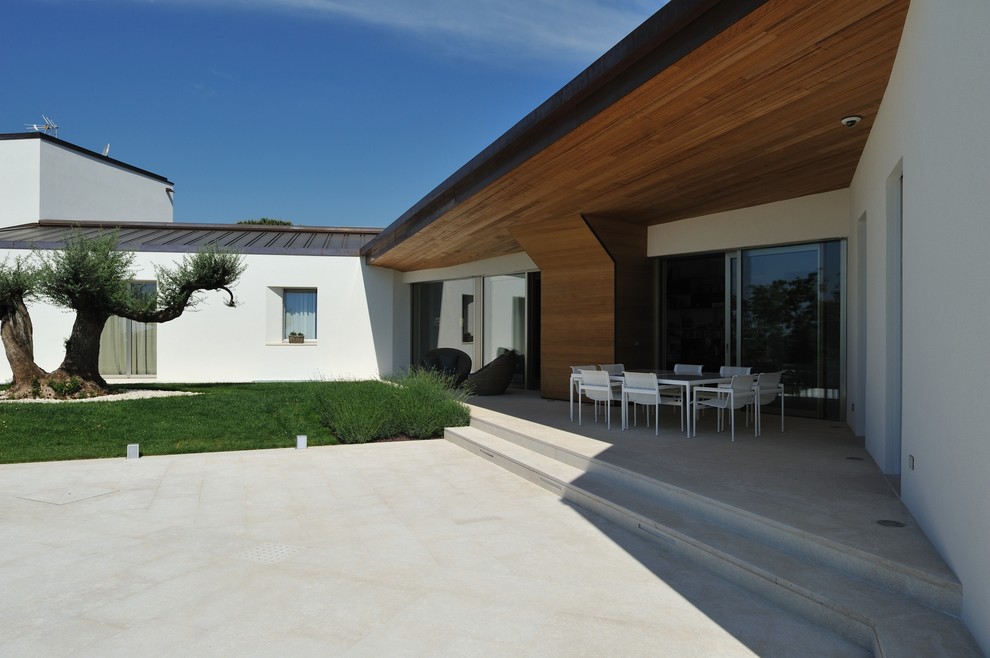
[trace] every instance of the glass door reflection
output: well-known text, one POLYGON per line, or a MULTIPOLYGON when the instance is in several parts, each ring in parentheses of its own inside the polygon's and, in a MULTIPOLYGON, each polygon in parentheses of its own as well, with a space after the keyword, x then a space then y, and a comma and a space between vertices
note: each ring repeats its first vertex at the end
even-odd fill
POLYGON ((525 387, 526 326, 526 302, 527 282, 525 274, 514 274, 484 277, 484 319, 483 346, 484 364, 489 363, 505 351, 515 350, 517 354, 516 369, 511 385, 517 387, 525 387))

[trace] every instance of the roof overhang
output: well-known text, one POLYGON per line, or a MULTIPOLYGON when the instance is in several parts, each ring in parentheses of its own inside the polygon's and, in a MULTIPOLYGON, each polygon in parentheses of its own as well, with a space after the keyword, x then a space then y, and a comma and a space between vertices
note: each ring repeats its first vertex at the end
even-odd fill
POLYGON ((820 0, 805 2, 782 0, 673 0, 604 56, 425 197, 366 246, 363 252, 373 264, 404 271, 448 266, 523 251, 509 229, 515 225, 578 215, 600 217, 650 225, 845 188, 849 185, 887 85, 907 11, 909 0, 820 0), (849 114, 863 117, 852 129, 840 122, 849 114))

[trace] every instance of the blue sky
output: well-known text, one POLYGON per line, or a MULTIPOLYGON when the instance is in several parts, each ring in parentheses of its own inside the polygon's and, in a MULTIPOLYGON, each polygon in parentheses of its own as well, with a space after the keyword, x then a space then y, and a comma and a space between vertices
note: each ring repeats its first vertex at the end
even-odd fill
POLYGON ((110 156, 169 178, 176 184, 176 221, 228 222, 265 216, 283 218, 302 225, 385 226, 599 57, 664 3, 639 0, 3 0, 0 11, 0 133, 20 132, 46 114, 59 125, 59 138, 98 152, 110 143, 110 156))

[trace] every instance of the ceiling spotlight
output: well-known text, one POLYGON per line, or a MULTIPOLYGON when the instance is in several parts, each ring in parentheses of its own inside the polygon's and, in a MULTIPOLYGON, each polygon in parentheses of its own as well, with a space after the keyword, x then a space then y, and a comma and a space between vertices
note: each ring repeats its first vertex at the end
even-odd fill
POLYGON ((853 115, 845 117, 841 121, 842 125, 849 127, 853 127, 857 125, 862 119, 862 117, 858 115, 853 115))

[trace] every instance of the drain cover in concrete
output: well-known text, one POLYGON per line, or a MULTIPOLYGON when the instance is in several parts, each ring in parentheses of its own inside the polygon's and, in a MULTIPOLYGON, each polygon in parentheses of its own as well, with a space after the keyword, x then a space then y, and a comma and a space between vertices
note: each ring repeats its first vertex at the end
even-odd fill
POLYGON ((267 543, 239 553, 236 557, 261 563, 272 564, 278 563, 291 556, 303 550, 302 548, 297 546, 267 543))
POLYGON ((58 505, 62 505, 100 496, 114 492, 116 490, 94 487, 79 487, 68 489, 61 488, 38 492, 18 497, 22 499, 58 505))

